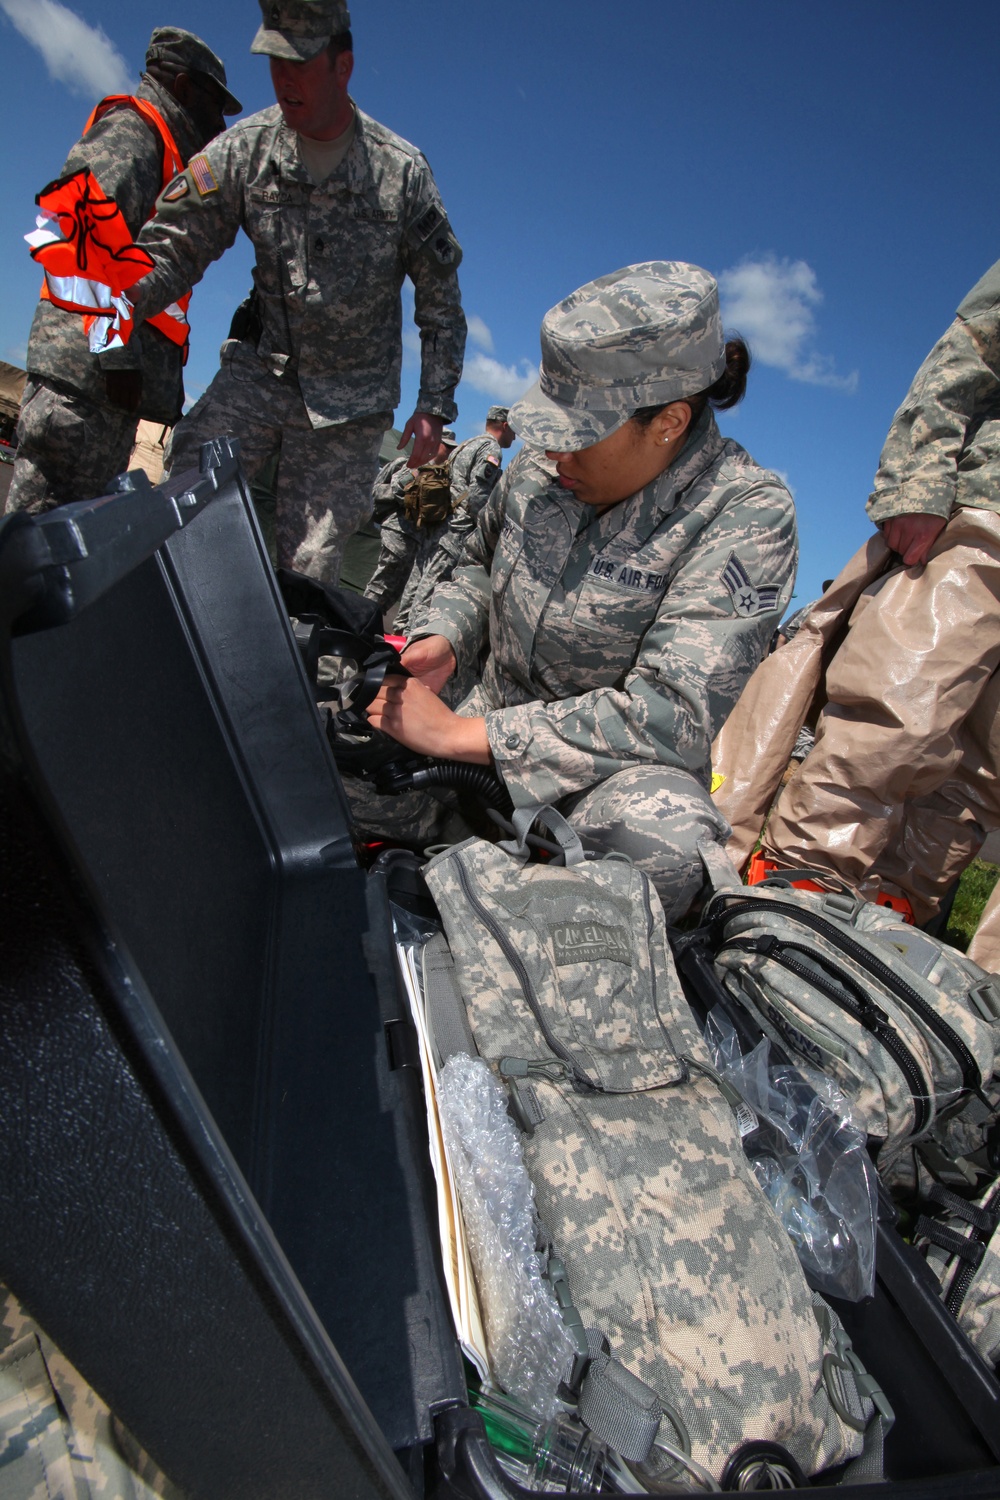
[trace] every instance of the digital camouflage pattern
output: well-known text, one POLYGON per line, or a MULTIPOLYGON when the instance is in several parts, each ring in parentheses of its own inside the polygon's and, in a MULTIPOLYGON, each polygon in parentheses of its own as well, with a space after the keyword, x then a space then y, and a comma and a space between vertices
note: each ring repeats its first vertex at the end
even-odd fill
POLYGON ((254 275, 262 324, 256 355, 262 373, 295 377, 311 424, 318 428, 394 410, 400 396, 402 281, 409 275, 415 290, 415 320, 421 332, 422 364, 417 410, 449 420, 457 413, 452 394, 461 374, 465 329, 456 271, 462 255, 447 220, 429 166, 418 150, 358 109, 354 139, 342 164, 318 187, 300 157, 297 133, 286 127, 277 104, 239 122, 216 139, 161 193, 156 216, 138 238, 156 267, 134 286, 137 315, 155 314, 200 277, 244 229, 257 253, 254 275))
POLYGON ((469 534, 501 475, 502 461, 500 444, 488 433, 467 441, 457 449, 452 461, 452 495, 458 503, 438 535, 434 550, 411 575, 401 600, 395 628, 403 633, 419 627, 420 620, 429 610, 432 595, 438 584, 450 578, 469 534))
POLYGON ((239 437, 241 465, 251 481, 280 448, 276 485, 275 538, 278 563, 329 583, 337 584, 345 543, 370 514, 372 478, 376 471, 381 440, 391 423, 391 412, 378 413, 334 426, 314 427, 309 421, 294 376, 275 375, 262 366, 250 345, 233 339, 223 344, 220 369, 206 392, 172 433, 166 452, 166 464, 172 474, 198 467, 200 444, 218 436, 239 437))
POLYGON ((0 1288, 3 1298, 0 1320, 0 1488, 5 1500, 183 1500, 180 1492, 135 1442, 92 1389, 6 1289, 0 1288))
POLYGON ((251 53, 278 57, 293 61, 308 61, 326 46, 333 37, 349 30, 351 23, 349 11, 341 0, 276 0, 259 0, 263 21, 251 45, 251 53))
MULTIPOLYGON (((456 507, 451 517, 432 527, 418 527, 399 510, 383 521, 379 562, 365 591, 365 597, 377 602, 384 613, 399 601, 400 605, 393 628, 400 633, 406 633, 415 601, 428 599, 436 583, 448 574, 479 511, 489 497, 500 473, 500 445, 487 433, 458 445, 449 459, 452 502, 456 507)), ((406 479, 400 470, 385 484, 390 497, 397 497, 401 505, 406 479)))
POLYGON ((725 370, 725 353, 716 281, 702 268, 681 262, 646 262, 601 277, 574 292, 546 314, 541 327, 542 362, 539 382, 510 410, 509 420, 517 435, 543 451, 573 451, 595 444, 624 424, 638 408, 662 404, 707 390, 725 370))
POLYGON ((896 515, 923 513, 949 518, 957 505, 1000 511, 1000 265, 998 261, 964 299, 952 324, 924 361, 894 419, 882 452, 873 492, 867 504, 868 515, 878 524, 896 515))
POLYGON ((408 466, 408 455, 402 454, 398 457, 392 459, 380 469, 372 486, 373 519, 381 524, 402 506, 403 491, 412 473, 408 466))
POLYGON ((537 1123, 522 1145, 541 1220, 566 1264, 572 1298, 586 1325, 607 1337, 614 1357, 655 1392, 664 1411, 658 1436, 684 1448, 687 1430, 692 1458, 719 1478, 733 1452, 749 1441, 779 1441, 809 1475, 858 1454, 862 1438, 835 1414, 824 1378, 824 1355, 830 1350, 794 1250, 746 1164, 733 1111, 704 1069, 708 1056, 668 955, 662 915, 644 877, 623 861, 600 861, 570 868, 527 865, 482 840, 471 840, 433 859, 424 872, 442 918, 478 1049, 508 1086, 534 1095, 522 1102, 537 1123))
POLYGON ((1000 985, 958 952, 908 924, 889 908, 796 890, 755 885, 733 896, 722 892, 705 912, 706 920, 722 922, 729 906, 737 902, 751 908, 726 920, 715 960, 721 972, 738 982, 741 1003, 750 1008, 769 1037, 833 1079, 857 1109, 869 1137, 881 1143, 877 1164, 883 1172, 910 1141, 927 1136, 943 1112, 955 1112, 964 1095, 990 1087, 1000 1040, 1000 985), (795 945, 790 957, 825 980, 838 975, 847 1001, 843 1004, 796 971, 765 940, 795 945), (900 997, 879 974, 888 968, 917 998, 900 997), (810 928, 807 917, 822 918, 834 936, 810 928), (836 944, 838 933, 862 953, 853 957, 836 944), (859 1018, 859 993, 875 1008, 859 1018), (743 947, 764 940, 767 951, 743 947), (881 1029, 871 1023, 877 1011, 881 1029))
POLYGON ((526 449, 515 459, 484 509, 451 581, 440 585, 420 633, 445 635, 455 649, 460 674, 474 667, 488 642, 480 688, 491 752, 516 806, 553 802, 588 790, 621 771, 662 766, 677 767, 708 787, 711 743, 761 658, 790 595, 798 552, 793 503, 781 480, 758 467, 739 445, 721 437, 711 411, 706 411, 673 465, 637 495, 599 515, 560 486, 550 467, 526 449))
POLYGON ((128 469, 138 424, 137 415, 105 401, 96 401, 69 391, 57 390, 45 380, 29 376, 25 384, 17 428, 18 445, 14 471, 5 510, 23 510, 30 514, 42 514, 61 504, 105 494, 110 480, 128 469))
MULTIPOLYGON (((168 424, 178 420, 184 400, 182 350, 156 329, 143 323, 126 347, 92 356, 81 316, 40 298, 32 322, 26 361, 31 385, 26 388, 18 434, 19 449, 7 507, 37 513, 72 500, 92 498, 104 494, 108 481, 127 467, 139 417, 168 424), (142 398, 138 411, 128 412, 108 401, 104 372, 124 369, 142 371, 142 398), (29 395, 42 387, 47 394, 29 407, 29 395)), ((114 198, 134 236, 152 212, 162 185, 162 149, 160 140, 134 109, 124 106, 108 111, 73 148, 58 177, 89 167, 106 194, 114 198)), ((188 115, 165 89, 145 74, 135 94, 160 110, 185 161, 203 144, 188 115)))

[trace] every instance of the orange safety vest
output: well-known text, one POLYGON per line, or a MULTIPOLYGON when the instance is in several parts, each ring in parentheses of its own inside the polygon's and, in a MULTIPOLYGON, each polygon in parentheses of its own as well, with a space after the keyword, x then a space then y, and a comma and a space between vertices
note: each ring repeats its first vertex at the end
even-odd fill
MULTIPOLYGON (((86 122, 83 132, 84 137, 97 121, 115 107, 126 106, 135 110, 159 137, 163 146, 163 160, 161 190, 183 169, 185 165, 172 134, 160 111, 147 101, 134 96, 121 94, 107 96, 96 105, 86 122)), ((183 359, 187 361, 190 327, 186 316, 192 295, 190 289, 168 308, 146 320, 175 344, 183 348, 183 359)), ((94 314, 67 296, 54 294, 48 277, 40 292, 41 299, 51 301, 70 310, 84 312, 86 330, 94 320, 94 314)), ((132 240, 120 211, 116 207, 118 237, 132 240)), ((75 268, 76 274, 84 279, 85 265, 75 268)))

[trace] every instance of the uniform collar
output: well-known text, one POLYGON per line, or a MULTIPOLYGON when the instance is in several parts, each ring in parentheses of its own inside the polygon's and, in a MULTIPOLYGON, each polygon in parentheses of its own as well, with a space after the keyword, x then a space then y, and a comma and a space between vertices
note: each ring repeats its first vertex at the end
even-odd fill
POLYGON ((721 452, 725 441, 718 428, 712 408, 706 407, 675 462, 651 485, 653 505, 661 514, 666 514, 674 508, 683 494, 715 461, 721 452))
MULTIPOLYGON (((370 158, 370 128, 375 122, 357 107, 355 101, 350 99, 355 111, 355 131, 354 138, 345 158, 324 188, 331 183, 346 187, 351 192, 361 194, 366 192, 373 180, 370 158)), ((300 157, 297 133, 289 128, 279 114, 279 126, 276 155, 278 165, 282 175, 287 179, 303 183, 312 189, 314 185, 311 176, 300 157)))
POLYGON ((154 106, 163 117, 185 163, 205 147, 195 130, 191 118, 169 91, 148 74, 143 74, 138 87, 135 91, 135 96, 154 106))

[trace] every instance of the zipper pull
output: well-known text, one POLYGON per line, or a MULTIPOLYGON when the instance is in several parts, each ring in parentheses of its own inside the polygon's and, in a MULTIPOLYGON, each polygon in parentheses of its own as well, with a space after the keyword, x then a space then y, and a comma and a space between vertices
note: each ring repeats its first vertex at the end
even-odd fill
POLYGON ((688 1067, 711 1079, 717 1086, 736 1117, 741 1140, 758 1128, 759 1119, 755 1112, 733 1085, 728 1082, 715 1068, 685 1055, 681 1059, 688 1067))
POLYGON ((520 1079, 540 1077, 555 1083, 574 1076, 568 1065, 556 1059, 546 1060, 531 1060, 509 1057, 505 1057, 500 1060, 498 1067, 501 1076, 510 1079, 520 1079))

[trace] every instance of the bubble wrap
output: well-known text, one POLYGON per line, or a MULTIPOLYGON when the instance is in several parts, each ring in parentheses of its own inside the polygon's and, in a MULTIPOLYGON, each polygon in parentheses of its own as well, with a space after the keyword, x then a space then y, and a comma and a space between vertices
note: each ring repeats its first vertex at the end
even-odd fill
POLYGON ((553 1416, 562 1408, 555 1391, 571 1369, 576 1346, 563 1321, 549 1283, 543 1277, 543 1259, 536 1249, 537 1231, 533 1189, 524 1166, 519 1135, 507 1112, 505 1093, 482 1060, 459 1054, 450 1058, 439 1075, 439 1107, 443 1132, 459 1191, 468 1242, 476 1278, 494 1379, 506 1392, 540 1415, 553 1416))

